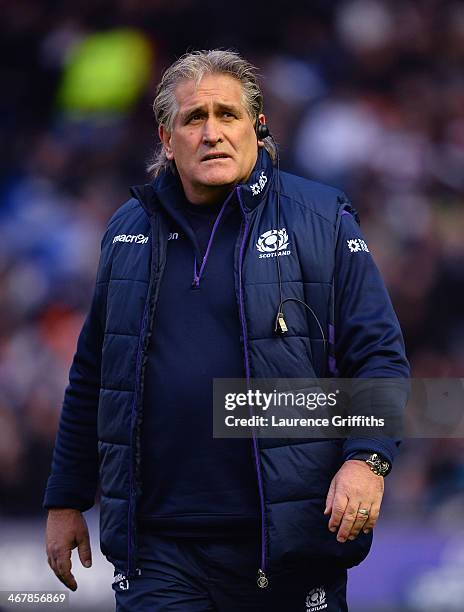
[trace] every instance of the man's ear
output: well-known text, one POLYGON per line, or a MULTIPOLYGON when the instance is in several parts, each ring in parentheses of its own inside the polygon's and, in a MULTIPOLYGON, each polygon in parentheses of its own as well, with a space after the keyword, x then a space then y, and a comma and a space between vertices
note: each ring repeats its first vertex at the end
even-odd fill
MULTIPOLYGON (((262 112, 258 117, 258 122, 261 124, 266 124, 266 119, 264 114, 262 112)), ((258 147, 262 148, 263 146, 264 148, 264 143, 262 140, 258 140, 258 147)))
POLYGON ((159 137, 163 145, 164 150, 167 158, 170 161, 174 159, 174 155, 170 144, 171 140, 171 133, 167 131, 167 129, 163 125, 159 125, 159 137))

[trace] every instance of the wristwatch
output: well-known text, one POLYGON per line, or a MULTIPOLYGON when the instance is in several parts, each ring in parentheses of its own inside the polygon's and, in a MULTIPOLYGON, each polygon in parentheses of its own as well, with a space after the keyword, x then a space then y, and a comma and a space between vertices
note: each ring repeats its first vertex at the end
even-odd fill
POLYGON ((368 465, 373 473, 377 475, 385 477, 390 471, 392 466, 383 456, 376 453, 360 452, 349 458, 352 459, 365 461, 368 465))

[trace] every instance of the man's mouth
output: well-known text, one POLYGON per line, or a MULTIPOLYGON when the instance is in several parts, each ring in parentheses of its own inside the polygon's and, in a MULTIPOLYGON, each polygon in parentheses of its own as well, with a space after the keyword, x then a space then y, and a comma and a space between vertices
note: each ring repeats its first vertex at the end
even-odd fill
POLYGON ((204 156, 201 161, 208 161, 218 159, 226 159, 230 157, 230 156, 224 153, 211 153, 209 154, 204 156))

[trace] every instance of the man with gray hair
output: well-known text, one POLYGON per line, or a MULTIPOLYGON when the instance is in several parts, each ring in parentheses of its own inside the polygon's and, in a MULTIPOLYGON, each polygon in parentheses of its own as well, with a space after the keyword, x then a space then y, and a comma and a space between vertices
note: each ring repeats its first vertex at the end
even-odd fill
POLYGON ((65 397, 44 504, 48 508, 47 551, 50 567, 70 590, 78 588, 71 571, 71 550, 77 546, 82 565, 91 566, 91 554, 84 512, 94 504, 98 483, 101 491, 101 549, 115 567, 116 610, 203 612, 209 611, 346 610, 346 570, 364 559, 368 553, 383 494, 383 479, 391 467, 397 443, 387 438, 311 439, 225 439, 212 437, 212 382, 214 378, 312 378, 333 375, 364 378, 407 377, 409 373, 399 326, 381 278, 356 223, 356 215, 345 195, 338 190, 279 171, 277 149, 264 120, 262 95, 254 68, 235 52, 215 50, 187 53, 167 69, 160 82, 154 104, 161 144, 149 168, 153 181, 131 189, 132 198, 113 215, 105 232, 93 301, 78 342, 65 397))

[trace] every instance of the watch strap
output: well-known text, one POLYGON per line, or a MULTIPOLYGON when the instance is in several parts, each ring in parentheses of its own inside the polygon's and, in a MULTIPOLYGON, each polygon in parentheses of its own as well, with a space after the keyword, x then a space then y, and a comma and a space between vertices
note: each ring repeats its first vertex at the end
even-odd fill
POLYGON ((368 465, 372 472, 377 475, 385 477, 391 470, 391 466, 390 462, 386 460, 383 456, 378 453, 366 452, 359 452, 350 457, 350 459, 365 461, 368 465))

